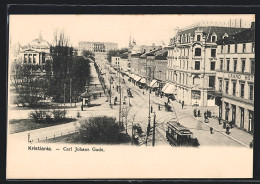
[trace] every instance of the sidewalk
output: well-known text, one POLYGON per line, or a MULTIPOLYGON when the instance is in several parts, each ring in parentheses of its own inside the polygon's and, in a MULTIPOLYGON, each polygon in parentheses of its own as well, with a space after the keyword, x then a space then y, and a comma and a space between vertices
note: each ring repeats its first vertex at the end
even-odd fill
MULTIPOLYGON (((234 127, 228 131, 230 131, 230 133, 229 135, 225 133, 227 129, 223 129, 223 124, 220 124, 220 126, 218 120, 216 117, 218 117, 218 107, 201 107, 197 106, 197 107, 188 106, 184 106, 184 111, 188 111, 194 119, 201 122, 207 126, 210 127, 212 127, 214 131, 217 131, 228 137, 233 140, 247 147, 249 147, 250 142, 253 140, 253 135, 252 135, 249 133, 239 129, 240 128, 234 127), (211 118, 209 118, 209 123, 205 123, 203 114, 206 109, 211 110, 212 113, 215 117, 211 118), (195 117, 193 116, 193 112, 194 108, 200 109, 201 117, 195 117)), ((180 106, 181 109, 181 104, 179 104, 180 106)))

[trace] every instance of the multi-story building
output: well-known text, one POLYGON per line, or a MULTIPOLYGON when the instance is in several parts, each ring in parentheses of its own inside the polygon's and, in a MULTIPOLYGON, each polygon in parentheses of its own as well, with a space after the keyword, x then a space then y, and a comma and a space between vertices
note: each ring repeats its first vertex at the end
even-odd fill
POLYGON ((27 45, 23 47, 21 47, 20 55, 20 59, 23 64, 28 64, 39 65, 43 67, 44 70, 44 68, 47 60, 51 60, 50 51, 50 45, 46 40, 42 39, 42 37, 40 33, 39 38, 33 40, 27 45))
POLYGON ((214 91, 215 83, 215 74, 216 76, 215 68, 217 57, 216 53, 217 47, 216 41, 245 30, 245 28, 230 27, 210 26, 195 26, 187 29, 179 30, 176 36, 171 40, 171 44, 168 48, 168 61, 166 77, 168 83, 174 84, 175 88, 171 88, 171 92, 179 102, 183 101, 187 105, 214 106, 215 104, 215 99, 213 95, 211 95, 211 91, 214 91))
POLYGON ((89 51, 96 53, 103 52, 105 53, 111 50, 115 50, 118 49, 118 45, 117 43, 109 42, 90 42, 82 41, 80 42, 79 43, 78 54, 81 55, 82 55, 84 50, 89 51))
POLYGON ((234 35, 234 36, 218 41, 217 51, 216 72, 216 89, 222 96, 222 100, 219 104, 220 110, 219 114, 221 118, 228 121, 228 122, 232 121, 236 126, 249 132, 253 132, 254 128, 254 85, 255 63, 255 34, 254 23, 251 28, 234 35))
POLYGON ((111 59, 111 66, 117 69, 119 69, 124 72, 127 72, 129 68, 128 57, 129 56, 125 53, 126 54, 121 54, 116 56, 112 56, 111 59))

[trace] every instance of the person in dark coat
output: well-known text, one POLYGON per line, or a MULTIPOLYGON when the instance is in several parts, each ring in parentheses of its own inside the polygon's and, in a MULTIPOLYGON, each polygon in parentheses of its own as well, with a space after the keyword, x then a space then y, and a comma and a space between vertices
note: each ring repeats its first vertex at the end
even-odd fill
POLYGON ((223 124, 223 129, 227 128, 226 127, 226 121, 224 121, 223 124))
POLYGON ((199 109, 198 111, 198 117, 200 117, 201 116, 200 111, 199 109))
POLYGON ((220 117, 218 118, 219 124, 220 126, 221 124, 221 118, 220 117))
POLYGON ((182 101, 182 110, 184 106, 184 101, 182 101))
POLYGON ((197 117, 197 113, 195 108, 193 111, 194 115, 194 117, 197 117))
POLYGON ((230 126, 228 124, 226 127, 226 134, 230 134, 229 129, 230 131, 230 126))
POLYGON ((213 134, 213 129, 214 128, 210 127, 210 133, 213 134))
POLYGON ((153 111, 153 106, 151 106, 151 114, 153 111))
POLYGON ((160 104, 158 104, 158 109, 160 112, 160 104))
POLYGON ((208 118, 207 117, 207 112, 205 110, 204 115, 204 119, 208 118))

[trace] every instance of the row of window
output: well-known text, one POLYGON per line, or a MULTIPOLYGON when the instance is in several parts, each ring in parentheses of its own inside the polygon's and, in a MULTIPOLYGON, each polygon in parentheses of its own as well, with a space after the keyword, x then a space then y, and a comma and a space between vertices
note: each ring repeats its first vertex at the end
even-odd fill
MULTIPOLYGON (((180 73, 177 75, 177 73, 172 72, 174 71, 169 71, 168 74, 168 80, 170 80, 174 82, 179 82, 177 83, 188 85, 188 78, 189 78, 188 74, 180 73)), ((215 76, 209 76, 208 86, 211 87, 215 87, 215 76)), ((200 78, 198 76, 194 76, 192 81, 192 85, 200 85, 200 78)))
MULTIPOLYGON (((234 44, 234 48, 232 53, 246 53, 247 49, 246 46, 247 48, 247 44, 245 43, 241 45, 243 46, 242 47, 241 52, 238 52, 238 44, 234 44)), ((226 47, 226 53, 231 53, 231 45, 226 45, 227 49, 226 47)), ((252 43, 251 48, 251 52, 254 53, 255 51, 255 43, 252 43)), ((224 53, 224 45, 221 45, 221 51, 219 52, 224 53)))
MULTIPOLYGON (((232 81, 231 83, 232 91, 232 95, 235 96, 243 98, 245 98, 245 83, 243 82, 238 83, 240 84, 239 89, 240 89, 239 91, 239 95, 237 95, 237 83, 236 81, 232 81)), ((229 80, 224 80, 224 83, 225 87, 224 91, 223 90, 223 83, 222 85, 223 80, 221 79, 219 79, 219 91, 221 92, 225 92, 227 94, 229 94, 230 83, 229 80)), ((252 84, 247 85, 249 86, 249 92, 248 99, 250 100, 254 100, 254 85, 252 84)))
MULTIPOLYGON (((229 58, 226 59, 225 66, 224 65, 224 59, 221 58, 220 60, 220 64, 219 69, 221 71, 226 70, 224 71, 229 71, 245 73, 246 71, 246 60, 247 59, 243 58, 240 60, 239 60, 235 58, 232 60, 231 59, 229 58), (239 68, 238 70, 238 66, 240 66, 239 68), (232 62, 231 64, 231 60, 232 62)), ((254 59, 250 59, 250 68, 249 66, 250 71, 247 71, 253 74, 255 73, 255 61, 254 59)))
MULTIPOLYGON (((190 43, 191 42, 191 38, 190 33, 187 37, 187 35, 182 35, 177 38, 180 40, 180 43, 190 43)), ((199 41, 197 42, 201 41, 202 35, 199 34, 195 36, 195 41, 199 41)), ((217 40, 217 36, 216 35, 212 35, 211 38, 211 42, 216 42, 217 40)))

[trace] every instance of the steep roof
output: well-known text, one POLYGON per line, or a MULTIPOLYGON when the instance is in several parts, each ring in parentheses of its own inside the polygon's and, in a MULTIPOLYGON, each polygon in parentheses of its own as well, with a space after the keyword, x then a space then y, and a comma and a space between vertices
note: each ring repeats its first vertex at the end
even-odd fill
POLYGON ((191 36, 194 36, 196 30, 198 29, 203 30, 203 34, 206 35, 210 34, 209 35, 209 37, 207 41, 210 41, 210 37, 214 32, 218 37, 222 38, 222 37, 226 32, 229 35, 233 35, 237 33, 245 30, 249 28, 242 28, 226 27, 209 26, 201 26, 203 27, 196 26, 196 27, 181 31, 178 32, 178 35, 183 35, 187 34, 187 36, 190 32, 191 36))
POLYGON ((163 50, 156 51, 155 55, 155 59, 163 60, 167 60, 168 51, 165 49, 161 49, 163 50))
POLYGON ((250 28, 248 29, 247 29, 243 31, 233 35, 234 36, 227 37, 221 40, 218 40, 217 43, 219 45, 229 44, 240 43, 244 43, 255 42, 255 28, 250 28))

